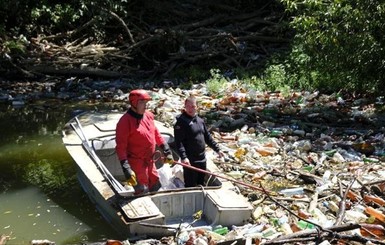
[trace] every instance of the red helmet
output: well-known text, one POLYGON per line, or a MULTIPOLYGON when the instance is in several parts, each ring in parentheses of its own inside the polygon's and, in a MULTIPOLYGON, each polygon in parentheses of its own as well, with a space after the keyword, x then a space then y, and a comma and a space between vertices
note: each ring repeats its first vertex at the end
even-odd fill
POLYGON ((145 90, 141 89, 136 89, 138 90, 132 90, 129 95, 129 101, 130 105, 136 107, 139 100, 148 100, 148 101, 152 99, 151 97, 145 90))

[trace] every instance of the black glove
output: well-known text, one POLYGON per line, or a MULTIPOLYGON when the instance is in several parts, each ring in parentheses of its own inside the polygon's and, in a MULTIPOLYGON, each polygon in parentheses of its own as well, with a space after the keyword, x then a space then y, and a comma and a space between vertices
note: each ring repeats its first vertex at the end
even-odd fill
POLYGON ((133 186, 136 186, 137 182, 136 180, 136 176, 135 172, 131 169, 131 167, 128 162, 128 160, 124 160, 120 161, 122 168, 124 174, 127 180, 127 182, 133 186))
POLYGON ((164 159, 164 163, 171 164, 175 163, 174 162, 174 160, 172 152, 167 143, 166 143, 162 145, 161 146, 161 150, 162 148, 165 157, 164 159))

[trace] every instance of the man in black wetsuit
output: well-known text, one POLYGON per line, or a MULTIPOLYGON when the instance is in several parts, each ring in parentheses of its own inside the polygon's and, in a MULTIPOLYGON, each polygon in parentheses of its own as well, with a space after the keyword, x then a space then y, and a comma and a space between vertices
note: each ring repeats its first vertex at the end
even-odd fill
MULTIPOLYGON (((223 153, 221 152, 217 142, 215 142, 208 130, 203 119, 197 115, 197 109, 196 98, 193 96, 189 96, 185 101, 185 108, 182 114, 178 115, 174 127, 174 133, 176 148, 181 158, 182 163, 194 166, 201 169, 206 170, 206 157, 205 150, 206 144, 211 148, 218 153, 219 157, 223 157, 223 153)), ((204 180, 205 174, 185 167, 184 170, 184 175, 185 187, 194 187, 198 185, 204 185, 204 180)))

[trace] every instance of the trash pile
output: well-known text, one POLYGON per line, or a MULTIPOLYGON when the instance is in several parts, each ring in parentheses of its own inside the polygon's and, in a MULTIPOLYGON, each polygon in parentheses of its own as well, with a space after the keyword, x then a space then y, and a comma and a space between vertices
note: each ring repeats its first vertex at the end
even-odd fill
MULTIPOLYGON (((384 211, 385 197, 385 129, 382 125, 385 117, 380 113, 384 106, 382 96, 371 102, 365 99, 344 98, 340 94, 325 95, 307 92, 279 93, 270 93, 237 89, 231 83, 223 96, 209 97, 205 87, 199 85, 192 90, 170 89, 153 92, 153 100, 150 106, 159 121, 167 122, 171 126, 175 117, 183 107, 183 100, 191 93, 197 97, 200 105, 200 115, 206 119, 212 133, 226 155, 223 159, 213 159, 226 175, 262 189, 258 191, 236 184, 242 193, 249 198, 255 209, 249 223, 241 227, 199 227, 186 231, 181 230, 172 241, 178 245, 193 244, 206 245, 241 239, 243 243, 264 244, 348 244, 361 243, 385 244, 385 215, 384 211)), ((137 244, 145 244, 144 240, 137 244)))
MULTIPOLYGON (((242 194, 248 197, 254 208, 253 214, 248 223, 240 227, 187 227, 179 230, 174 237, 166 237, 160 240, 153 239, 137 241, 137 245, 150 244, 204 245, 225 244, 385 244, 385 127, 384 98, 356 98, 342 95, 338 93, 327 95, 316 92, 263 92, 240 88, 235 80, 223 85, 223 90, 215 96, 210 96, 205 85, 194 85, 193 89, 165 88, 149 91, 153 99, 149 104, 149 109, 153 111, 156 119, 172 126, 176 116, 182 111, 184 99, 193 93, 198 99, 199 113, 206 121, 213 136, 226 154, 223 159, 212 158, 225 175, 257 188, 252 188, 235 183, 242 194)), ((114 101, 126 105, 127 97, 121 90, 115 89, 111 96, 114 101)), ((121 242, 113 240, 114 244, 121 242)))

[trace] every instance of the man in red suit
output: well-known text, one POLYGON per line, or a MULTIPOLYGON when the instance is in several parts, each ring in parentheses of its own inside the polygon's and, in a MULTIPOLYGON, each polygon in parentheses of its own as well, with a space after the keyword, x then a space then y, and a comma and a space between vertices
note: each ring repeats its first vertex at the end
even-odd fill
POLYGON ((151 191, 157 191, 161 186, 158 173, 154 162, 153 157, 156 149, 156 145, 162 149, 166 158, 173 160, 171 151, 168 145, 165 141, 156 127, 154 121, 154 115, 146 109, 147 102, 151 100, 150 96, 145 90, 139 89, 130 92, 129 97, 129 101, 130 107, 126 113, 121 117, 116 126, 116 151, 126 178, 129 182, 133 179, 137 181, 136 193, 151 191))

